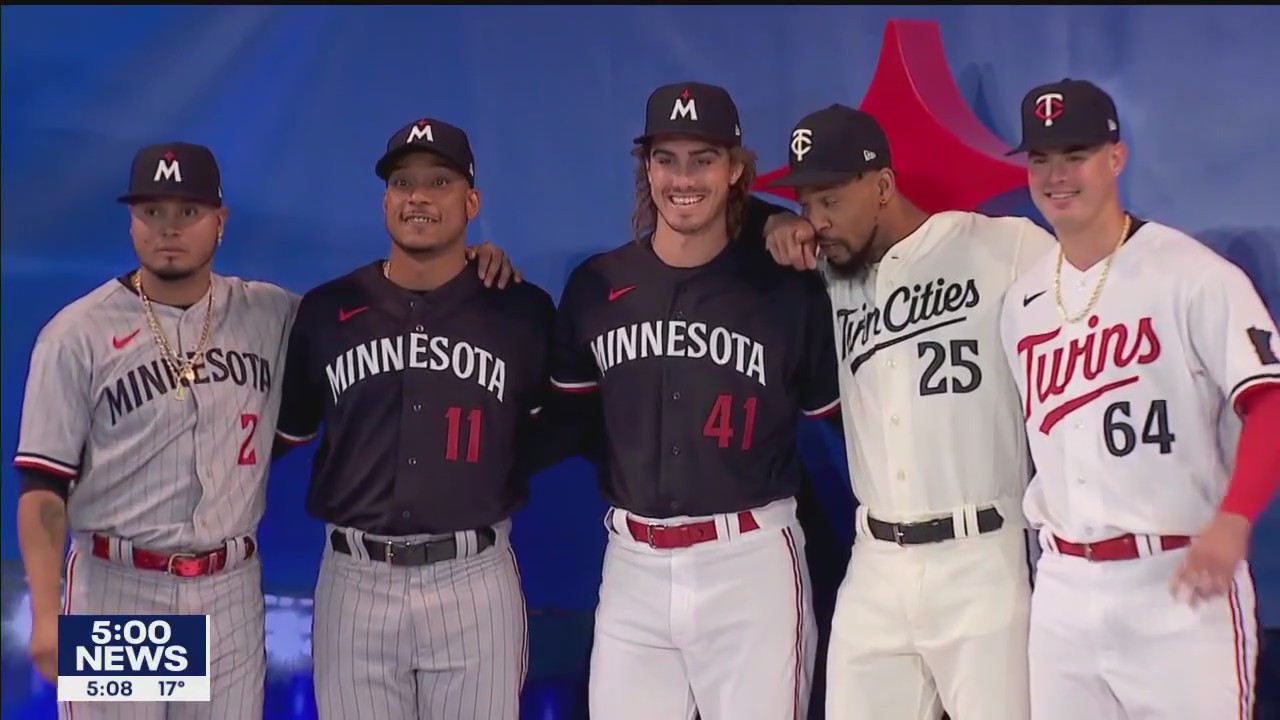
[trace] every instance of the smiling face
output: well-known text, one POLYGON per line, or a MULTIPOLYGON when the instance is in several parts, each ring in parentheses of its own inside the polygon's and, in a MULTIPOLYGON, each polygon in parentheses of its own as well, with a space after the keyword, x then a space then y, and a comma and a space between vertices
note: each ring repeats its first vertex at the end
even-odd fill
POLYGON ((1071 148, 1049 151, 1033 151, 1028 154, 1028 183, 1034 204, 1052 226, 1059 232, 1078 231, 1091 226, 1095 219, 1108 207, 1118 202, 1117 177, 1127 161, 1127 151, 1123 143, 1108 143, 1088 148, 1071 148))
POLYGON ((664 137, 654 141, 646 154, 646 167, 650 196, 661 222, 680 234, 695 235, 724 220, 732 186, 742 177, 744 164, 735 159, 728 148, 697 139, 681 137, 664 137))
POLYGON ((183 280, 211 266, 227 213, 226 208, 217 208, 186 200, 156 199, 137 202, 130 206, 130 232, 140 265, 157 278, 164 280, 183 280))
POLYGON ((388 177, 383 203, 386 225, 394 243, 408 252, 415 253, 435 251, 464 241, 468 224, 479 212, 479 194, 468 182, 465 176, 438 156, 427 152, 415 152, 402 159, 388 177))

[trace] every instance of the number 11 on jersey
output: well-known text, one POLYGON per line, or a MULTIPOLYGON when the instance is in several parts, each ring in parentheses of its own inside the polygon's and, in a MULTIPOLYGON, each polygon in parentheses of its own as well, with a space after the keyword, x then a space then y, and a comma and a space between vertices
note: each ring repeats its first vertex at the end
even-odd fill
POLYGON ((720 448, 729 448, 736 433, 741 430, 740 447, 743 450, 750 450, 756 416, 757 400, 754 396, 746 398, 738 405, 732 395, 721 394, 716 399, 704 424, 703 432, 706 437, 716 438, 720 448), (741 410, 741 415, 737 416, 739 406, 741 410))
MULTIPOLYGON (((466 440, 465 463, 478 463, 480 451, 483 413, 482 408, 473 408, 465 411, 466 429, 466 440)), ((445 415, 447 423, 447 433, 445 455, 446 461, 458 461, 460 456, 460 450, 464 412, 462 408, 454 406, 447 409, 445 415)))

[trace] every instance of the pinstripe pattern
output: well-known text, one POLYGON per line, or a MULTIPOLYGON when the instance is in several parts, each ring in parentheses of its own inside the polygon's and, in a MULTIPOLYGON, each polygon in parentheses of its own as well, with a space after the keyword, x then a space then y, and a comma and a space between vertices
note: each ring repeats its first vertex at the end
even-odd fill
MULTIPOLYGON (((186 550, 217 547, 227 538, 253 533, 263 511, 267 470, 277 413, 287 330, 298 297, 273 285, 214 275, 215 315, 206 361, 196 367, 196 384, 184 402, 171 398, 177 382, 163 364, 138 297, 115 278, 63 309, 41 332, 33 352, 15 465, 50 471, 76 481, 68 501, 68 527, 128 538, 151 550, 186 550)), ((200 338, 206 305, 203 300, 187 310, 155 305, 160 326, 174 345, 190 352, 200 338)))
POLYGON ((211 616, 210 646, 212 701, 208 703, 59 703, 60 720, 245 720, 262 717, 266 659, 265 654, 264 602, 261 587, 261 568, 257 558, 242 561, 243 554, 232 555, 237 561, 221 574, 199 578, 179 578, 162 573, 142 571, 93 557, 88 551, 84 536, 74 538, 68 559, 64 611, 68 614, 207 614, 211 616))
MULTIPOLYGON (((229 546, 232 558, 242 557, 242 537, 254 536, 264 508, 265 487, 282 386, 278 379, 298 296, 273 285, 214 275, 215 300, 209 346, 185 401, 174 400, 177 380, 164 364, 137 294, 114 278, 61 310, 41 331, 31 358, 15 465, 64 476, 71 483, 67 509, 68 526, 75 539, 68 567, 66 613, 211 614, 213 702, 147 709, 135 704, 102 704, 60 709, 62 717, 195 718, 251 720, 261 717, 265 675, 264 612, 258 559, 214 576, 188 579, 131 567, 131 548, 165 552, 199 552, 229 546), (111 562, 91 557, 87 539, 92 532, 114 538, 111 562)), ((201 336, 207 305, 204 299, 187 309, 155 305, 159 325, 175 348, 190 353, 201 336)))
MULTIPOLYGON (((527 663, 526 609, 507 522, 498 528, 497 544, 476 555, 420 567, 397 567, 369 560, 361 549, 359 557, 336 553, 327 544, 315 595, 313 638, 317 703, 321 720, 516 720, 527 663)), ((360 548, 358 531, 346 530, 355 548, 360 548)), ((432 536, 411 536, 400 540, 417 540, 432 536)), ((473 538, 466 547, 475 548, 473 538)))

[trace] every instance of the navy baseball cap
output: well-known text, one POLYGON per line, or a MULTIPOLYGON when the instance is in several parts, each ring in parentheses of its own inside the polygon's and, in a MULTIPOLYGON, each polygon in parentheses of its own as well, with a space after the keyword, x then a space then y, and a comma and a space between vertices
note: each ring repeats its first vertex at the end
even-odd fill
POLYGON ((1120 140, 1119 118, 1113 99, 1096 84, 1083 80, 1064 79, 1058 82, 1038 86, 1027 93, 1021 103, 1022 141, 1018 147, 1010 151, 1006 155, 1035 151, 1061 150, 1074 147, 1091 147, 1120 140))
POLYGON ((730 95, 723 87, 697 82, 685 82, 661 86, 651 93, 647 103, 644 133, 633 141, 636 145, 646 144, 657 135, 674 134, 689 135, 730 147, 742 145, 738 108, 730 95))
POLYGON ((144 147, 136 153, 131 167, 128 192, 118 198, 119 202, 129 204, 150 200, 165 199, 187 200, 214 207, 221 207, 223 203, 219 167, 211 150, 205 146, 184 142, 170 142, 144 147))
POLYGON ((768 187, 805 187, 837 185, 857 177, 865 172, 891 167, 891 153, 887 136, 878 121, 868 113, 840 104, 834 104, 803 117, 792 130, 788 147, 788 173, 768 183, 768 187))
POLYGON ((458 127, 438 119, 424 118, 407 125, 396 131, 387 142, 386 150, 375 166, 376 175, 386 182, 399 159, 414 152, 430 152, 440 157, 468 179, 470 186, 475 187, 474 158, 467 134, 458 127))

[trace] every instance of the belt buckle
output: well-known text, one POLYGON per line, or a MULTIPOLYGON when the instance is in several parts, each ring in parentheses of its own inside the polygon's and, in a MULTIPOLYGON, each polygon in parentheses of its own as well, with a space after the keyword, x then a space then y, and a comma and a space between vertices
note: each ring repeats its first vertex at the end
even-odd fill
POLYGON ((1093 561, 1093 543, 1085 543, 1082 545, 1084 553, 1084 556, 1087 561, 1093 561))
POLYGON ((166 564, 166 573, 172 575, 177 575, 174 571, 175 562, 181 560, 186 560, 199 561, 199 555, 192 553, 174 553, 168 556, 166 564))
POLYGON ((655 540, 655 525, 651 524, 646 524, 646 543, 652 548, 656 549, 655 540))
POLYGON ((900 546, 904 546, 904 534, 900 523, 894 523, 892 526, 892 530, 896 544, 900 546))
POLYGON ((385 561, 390 564, 392 562, 394 555, 394 541, 390 540, 385 541, 385 561))

